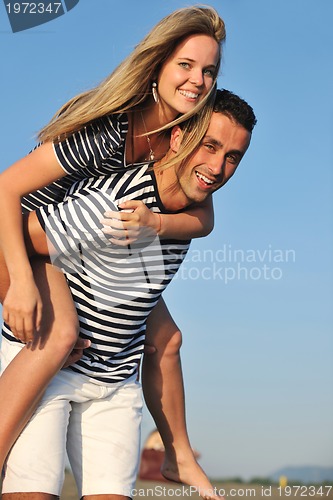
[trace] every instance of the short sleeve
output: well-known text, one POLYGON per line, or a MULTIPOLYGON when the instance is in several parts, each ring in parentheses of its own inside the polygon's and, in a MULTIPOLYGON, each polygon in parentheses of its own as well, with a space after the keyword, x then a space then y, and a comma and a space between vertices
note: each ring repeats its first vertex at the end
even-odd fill
POLYGON ((99 170, 105 161, 108 161, 117 151, 120 146, 124 146, 124 130, 122 130, 122 123, 119 119, 119 115, 110 115, 101 118, 89 124, 82 129, 76 132, 61 142, 55 142, 53 145, 55 155, 59 163, 67 174, 71 174, 91 166, 95 170, 99 170))

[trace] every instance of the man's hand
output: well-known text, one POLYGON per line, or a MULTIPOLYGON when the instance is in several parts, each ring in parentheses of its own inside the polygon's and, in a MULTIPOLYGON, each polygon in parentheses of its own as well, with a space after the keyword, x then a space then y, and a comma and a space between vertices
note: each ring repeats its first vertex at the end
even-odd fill
MULTIPOLYGON (((91 340, 83 339, 79 337, 73 349, 69 355, 63 366, 63 368, 64 368, 68 367, 76 362, 82 357, 84 349, 89 348, 91 344, 91 340)), ((157 351, 155 347, 151 345, 145 344, 144 347, 144 354, 148 355, 153 354, 157 351)))
MULTIPOLYGON (((91 344, 91 340, 83 339, 79 337, 72 351, 65 362, 63 366, 63 368, 65 368, 73 364, 79 360, 82 357, 84 349, 89 348, 91 344)), ((156 352, 156 348, 155 347, 151 345, 145 344, 144 347, 144 354, 150 355, 156 352)))
POLYGON ((69 355, 63 366, 63 368, 65 368, 73 364, 79 360, 82 357, 84 349, 88 348, 91 344, 91 340, 83 339, 79 337, 72 351, 69 355))

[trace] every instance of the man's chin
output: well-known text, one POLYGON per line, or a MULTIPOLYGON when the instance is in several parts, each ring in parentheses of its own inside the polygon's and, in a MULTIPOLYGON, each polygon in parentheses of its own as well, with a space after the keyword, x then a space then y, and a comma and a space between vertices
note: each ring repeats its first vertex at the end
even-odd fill
POLYGON ((208 194, 204 193, 204 194, 193 196, 191 199, 191 204, 197 204, 202 203, 209 197, 211 193, 208 194))

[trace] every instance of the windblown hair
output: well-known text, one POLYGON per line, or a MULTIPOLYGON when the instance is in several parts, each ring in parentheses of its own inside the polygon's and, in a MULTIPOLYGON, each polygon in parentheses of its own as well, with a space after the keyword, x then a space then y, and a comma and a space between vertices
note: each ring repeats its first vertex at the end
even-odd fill
MULTIPOLYGON (((96 87, 80 94, 68 101, 61 108, 51 120, 40 132, 38 137, 40 141, 60 141, 97 119, 105 115, 123 112, 133 112, 138 107, 144 106, 151 96, 151 83, 157 76, 162 65, 184 39, 195 34, 203 34, 213 37, 219 45, 221 58, 221 46, 226 37, 224 22, 213 8, 195 6, 177 10, 161 20, 135 48, 131 54, 101 83, 96 87)), ((166 130, 192 116, 202 109, 210 98, 209 93, 192 111, 181 116, 158 130, 166 130)), ((219 59, 215 80, 218 74, 220 63, 219 59)), ((207 120, 204 119, 201 126, 205 127, 207 120)), ((214 92, 214 86, 210 92, 214 92)))

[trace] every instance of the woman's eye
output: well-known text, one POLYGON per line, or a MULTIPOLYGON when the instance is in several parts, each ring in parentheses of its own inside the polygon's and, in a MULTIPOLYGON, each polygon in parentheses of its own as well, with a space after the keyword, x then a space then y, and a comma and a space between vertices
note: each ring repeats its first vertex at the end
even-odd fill
POLYGON ((204 75, 208 76, 213 78, 215 75, 215 74, 214 70, 210 69, 205 69, 204 71, 204 75))
POLYGON ((190 68, 190 64, 186 62, 181 62, 178 64, 182 67, 187 69, 190 68))

